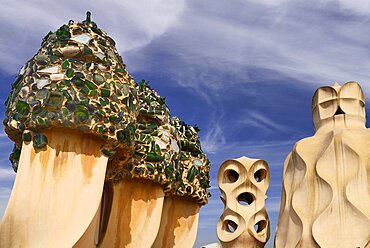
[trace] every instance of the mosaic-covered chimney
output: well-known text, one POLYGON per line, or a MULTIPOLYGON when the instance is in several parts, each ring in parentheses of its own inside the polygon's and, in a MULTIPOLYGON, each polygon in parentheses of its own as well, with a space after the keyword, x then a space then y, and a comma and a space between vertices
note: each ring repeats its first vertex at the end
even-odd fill
POLYGON ((165 99, 152 89, 146 81, 135 83, 118 53, 113 40, 91 20, 91 15, 88 11, 86 20, 80 23, 71 21, 45 36, 38 52, 22 68, 12 86, 12 90, 5 104, 7 108, 4 124, 6 133, 15 144, 10 159, 17 174, 15 184, 0 230, 0 245, 6 247, 14 247, 22 240, 23 244, 45 246, 54 245, 79 247, 87 239, 92 239, 91 232, 99 233, 97 242, 106 247, 120 239, 123 246, 134 242, 149 247, 155 242, 170 243, 160 231, 161 227, 176 234, 171 242, 178 242, 190 238, 187 242, 194 242, 200 206, 207 203, 209 195, 209 174, 210 164, 200 145, 197 128, 186 124, 176 117, 171 117, 165 99), (188 230, 176 231, 177 219, 194 223, 188 230), (131 230, 117 229, 117 224, 125 226, 129 222, 131 230), (143 222, 147 227, 147 233, 142 231, 143 222), (49 230, 47 236, 43 232, 46 226, 49 230), (63 231, 53 232, 62 226, 63 231), (173 211, 174 207, 185 211, 173 211), (122 194, 123 190, 133 195, 122 194), (16 223, 17 231, 11 228, 16 223), (165 219, 172 214, 172 220, 165 219), (191 217, 183 219, 184 214, 191 217), (29 206, 26 211, 22 206, 29 206), (132 211, 125 211, 128 206, 132 211))

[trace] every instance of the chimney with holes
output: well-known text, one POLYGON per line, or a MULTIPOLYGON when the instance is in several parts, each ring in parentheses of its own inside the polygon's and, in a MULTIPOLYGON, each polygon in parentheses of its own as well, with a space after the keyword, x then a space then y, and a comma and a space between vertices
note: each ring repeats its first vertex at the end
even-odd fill
POLYGON ((266 192, 268 188, 270 179, 269 169, 267 164, 264 160, 241 157, 242 158, 227 160, 221 165, 218 174, 218 182, 221 193, 221 199, 224 204, 224 210, 217 224, 217 234, 223 248, 252 247, 264 247, 269 238, 270 232, 270 225, 265 206, 266 192))

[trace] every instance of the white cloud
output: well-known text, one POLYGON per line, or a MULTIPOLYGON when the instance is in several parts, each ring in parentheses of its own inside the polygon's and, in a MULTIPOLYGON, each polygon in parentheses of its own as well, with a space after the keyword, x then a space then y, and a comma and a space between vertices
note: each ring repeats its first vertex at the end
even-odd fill
MULTIPOLYGON (((327 5, 332 7, 333 8, 337 7, 336 4, 339 4, 339 6, 346 10, 350 12, 356 12, 362 14, 369 14, 370 12, 370 2, 366 0, 321 0, 319 1, 315 1, 316 4, 327 5)), ((251 2, 275 8, 287 3, 296 1, 297 3, 297 0, 249 0, 249 2, 251 2)))
POLYGON ((271 7, 276 7, 293 0, 250 0, 250 2, 253 2, 257 4, 265 5, 271 7))
MULTIPOLYGON (((155 44, 146 51, 142 50, 128 54, 133 71, 151 71, 155 68, 166 68, 166 75, 171 74, 178 84, 189 89, 196 89, 199 94, 222 96, 225 87, 240 87, 260 79, 284 79, 288 83, 300 83, 304 82, 315 87, 330 84, 334 81, 344 82, 352 80, 360 81, 366 93, 370 93, 370 86, 366 83, 370 78, 370 38, 368 31, 370 16, 361 17, 347 10, 344 5, 344 1, 257 1, 253 0, 232 2, 220 1, 188 1, 188 7, 181 16, 178 24, 156 40, 155 44), (153 50, 158 50, 172 56, 166 60, 153 60, 151 56, 153 50), (256 76, 252 73, 257 69, 264 70, 256 76)), ((349 1, 346 6, 350 6, 349 1)), ((356 8, 360 9, 360 4, 356 8)))
POLYGON ((122 1, 116 0, 88 3, 69 0, 61 2, 41 0, 36 3, 23 0, 9 1, 0 0, 3 9, 0 19, 0 24, 3 28, 0 44, 0 69, 13 75, 21 65, 36 52, 43 36, 50 30, 54 30, 70 19, 83 20, 86 10, 91 10, 93 19, 117 41, 117 45, 124 58, 129 58, 128 68, 134 71, 145 71, 157 63, 162 65, 178 84, 197 92, 210 102, 210 94, 221 94, 225 85, 229 87, 256 81, 249 72, 257 68, 267 71, 258 78, 276 78, 280 76, 291 78, 291 82, 298 81, 318 85, 329 84, 333 81, 345 82, 351 80, 356 80, 363 84, 366 93, 370 93, 370 86, 365 84, 370 78, 370 38, 367 34, 369 24, 370 4, 367 0, 350 1, 346 0, 316 1, 269 0, 261 1, 254 0, 229 2, 225 1, 148 0, 132 1, 122 1), (174 59, 153 61, 143 49, 156 40, 154 51, 158 49, 172 55, 174 59), (221 75, 235 76, 226 81, 221 75))
POLYGON ((219 124, 215 124, 214 126, 209 129, 204 138, 201 139, 201 141, 202 147, 205 153, 209 153, 211 154, 215 153, 220 149, 222 149, 226 142, 221 126, 219 124))
MULTIPOLYGON (((367 0, 321 0, 313 2, 316 5, 323 6, 327 8, 330 8, 335 9, 339 7, 341 8, 349 14, 359 14, 366 15, 370 14, 370 2, 367 0)), ((253 2, 253 3, 267 6, 273 8, 275 8, 285 4, 291 4, 294 2, 299 2, 299 0, 249 0, 249 2, 253 2)), ((300 1, 303 2, 302 0, 300 1)))
POLYGON ((366 0, 338 0, 339 4, 346 10, 350 11, 354 11, 360 14, 364 14, 366 15, 370 14, 370 2, 366 0))
POLYGON ((292 128, 291 127, 287 127, 278 123, 272 119, 261 113, 253 110, 249 111, 246 111, 246 112, 243 116, 247 117, 242 119, 238 122, 242 125, 246 125, 252 127, 260 128, 266 131, 271 131, 271 130, 283 132, 292 132, 292 128))
POLYGON ((11 167, 9 165, 8 168, 0 168, 0 180, 2 181, 6 180, 13 181, 15 177, 15 173, 11 167))
POLYGON ((2 28, 2 33, 0 43, 0 70, 13 74, 20 68, 23 63, 36 53, 39 48, 42 39, 50 30, 54 31, 70 19, 81 21, 85 18, 85 14, 88 9, 92 12, 92 19, 111 36, 116 40, 118 48, 121 52, 131 50, 147 44, 157 37, 161 35, 174 25, 176 25, 178 18, 186 8, 185 0, 147 0, 123 1, 119 0, 101 1, 91 1, 91 3, 84 1, 74 1, 70 0, 62 1, 54 1, 40 0, 36 2, 23 0, 11 1, 0 0, 0 4, 2 7, 2 13, 0 17, 0 25, 2 28))
MULTIPOLYGON (((241 156, 246 156, 252 158, 257 158, 266 160, 269 166, 270 170, 282 169, 284 163, 284 159, 292 148, 296 140, 273 140, 267 141, 261 140, 259 141, 254 139, 254 140, 227 142, 222 146, 218 147, 219 151, 223 151, 212 155, 212 163, 211 170, 217 171, 221 163, 227 159, 233 158, 237 158, 241 156)), ((218 185, 215 183, 211 185, 218 185)))

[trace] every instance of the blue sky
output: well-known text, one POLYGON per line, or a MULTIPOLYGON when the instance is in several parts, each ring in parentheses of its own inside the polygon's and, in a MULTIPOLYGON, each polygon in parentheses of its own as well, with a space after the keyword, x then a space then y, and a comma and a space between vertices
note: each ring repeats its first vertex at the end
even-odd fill
MULTIPOLYGON (((144 79, 151 81, 151 86, 166 98, 172 114, 178 116, 190 124, 197 124, 201 130, 200 135, 203 148, 211 160, 212 197, 208 205, 202 208, 196 246, 217 241, 216 224, 223 208, 216 182, 218 168, 224 160, 244 156, 264 159, 268 162, 271 172, 271 183, 268 195, 267 205, 271 222, 271 238, 268 248, 272 246, 280 202, 281 182, 284 159, 296 141, 313 134, 311 114, 311 98, 316 88, 336 82, 342 83, 352 80, 358 81, 362 86, 367 97, 370 93, 370 2, 366 0, 322 0, 312 1, 290 0, 169 0, 55 1, 40 0, 36 1, 0 0, 2 11, 0 18, 0 101, 4 102, 16 74, 21 66, 36 53, 45 34, 58 28, 69 20, 84 20, 86 10, 92 11, 92 19, 114 39, 129 71, 137 81, 144 79)), ((4 210, 13 184, 14 176, 7 158, 11 148, 11 143, 2 131, 0 137, 0 216, 4 210)), ((2 117, 5 109, 1 105, 0 110, 2 117)))

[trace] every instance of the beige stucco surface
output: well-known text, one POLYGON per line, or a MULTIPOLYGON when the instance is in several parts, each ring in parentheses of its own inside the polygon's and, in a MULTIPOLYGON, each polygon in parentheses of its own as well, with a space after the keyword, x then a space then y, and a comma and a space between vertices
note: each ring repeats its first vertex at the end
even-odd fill
POLYGON ((54 129, 44 132, 50 142, 45 149, 36 152, 31 142, 23 144, 18 171, 8 205, 0 227, 0 247, 36 247, 71 247, 78 241, 89 225, 96 213, 100 203, 105 177, 107 158, 101 154, 100 147, 101 142, 92 136, 69 130, 54 129))
POLYGON ((316 132, 313 136, 299 141, 294 147, 286 159, 284 168, 282 200, 275 242, 276 248, 287 247, 324 247, 331 248, 370 247, 370 130, 365 127, 365 100, 360 86, 354 82, 349 82, 341 86, 336 84, 318 89, 313 98, 313 116, 316 132))
POLYGON ((270 232, 270 225, 265 206, 266 192, 270 182, 269 169, 267 163, 263 160, 240 157, 242 158, 227 160, 221 165, 218 174, 218 182, 221 193, 221 199, 224 204, 224 210, 217 224, 217 236, 221 243, 222 247, 226 248, 253 247, 264 247, 269 238, 270 232))

